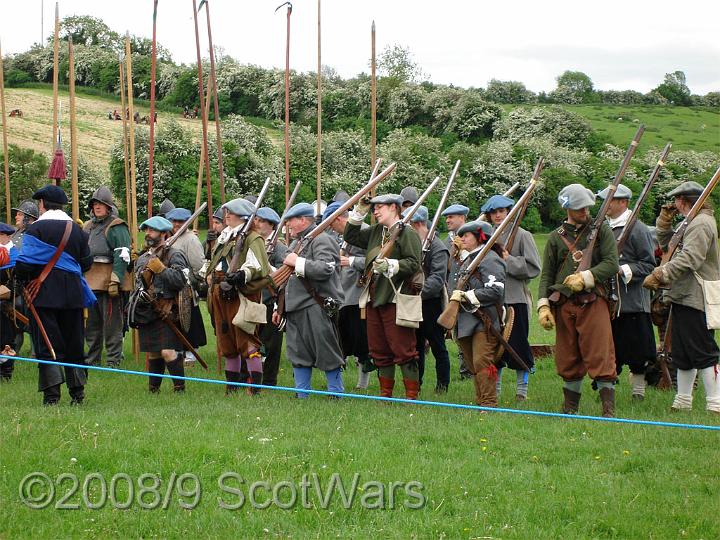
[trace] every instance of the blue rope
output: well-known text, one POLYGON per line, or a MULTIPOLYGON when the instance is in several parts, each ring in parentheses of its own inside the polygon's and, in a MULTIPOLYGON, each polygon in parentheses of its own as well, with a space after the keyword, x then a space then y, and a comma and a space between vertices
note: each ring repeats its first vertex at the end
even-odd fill
POLYGON ((491 412, 498 412, 522 415, 615 423, 663 427, 720 431, 720 425, 714 426, 710 425, 679 423, 621 418, 609 418, 585 415, 574 415, 541 411, 486 407, 482 406, 420 400, 411 400, 403 398, 391 398, 360 394, 352 394, 315 390, 301 390, 289 387, 244 383, 194 377, 182 377, 165 374, 150 374, 146 372, 89 365, 84 365, 15 356, 0 355, 1 358, 23 361, 40 364, 46 364, 124 374, 136 375, 146 377, 150 376, 154 377, 189 381, 196 382, 283 391, 296 393, 309 394, 401 403, 416 404, 458 409, 491 412))

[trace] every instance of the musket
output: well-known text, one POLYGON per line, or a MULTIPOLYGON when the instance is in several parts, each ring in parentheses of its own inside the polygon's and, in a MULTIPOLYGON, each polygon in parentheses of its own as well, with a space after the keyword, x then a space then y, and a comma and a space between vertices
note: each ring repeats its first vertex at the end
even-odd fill
MULTIPOLYGON (((366 196, 370 191, 395 170, 396 164, 391 162, 384 170, 374 177, 360 190, 343 204, 334 212, 326 218, 311 231, 303 237, 298 238, 292 251, 294 253, 300 253, 305 245, 327 229, 334 220, 346 212, 362 198, 366 196)), ((294 271, 293 267, 284 264, 271 275, 272 286, 275 290, 279 290, 287 281, 294 271)))
POLYGON ((423 262, 436 235, 436 232, 442 212, 445 206, 460 165, 460 160, 457 160, 455 165, 448 180, 448 182, 444 191, 427 235, 422 246, 422 260, 423 262))
POLYGON ((390 237, 383 245, 375 257, 371 258, 368 262, 366 258, 366 268, 364 273, 358 280, 358 286, 363 287, 369 286, 373 271, 371 265, 374 261, 383 259, 388 257, 393 250, 395 242, 403 230, 417 210, 439 182, 440 178, 438 175, 420 196, 416 202, 403 213, 403 219, 391 228, 390 237))
MULTIPOLYGON (((504 248, 509 253, 510 253, 522 221, 529 205, 529 199, 521 208, 511 228, 506 240, 504 248)), ((540 157, 536 165, 532 178, 539 179, 539 178, 544 166, 544 158, 540 157)))
POLYGON ((2 310, 9 319, 15 319, 25 326, 28 326, 29 322, 28 318, 9 303, 4 301, 2 304, 2 310))
MULTIPOLYGON (((203 202, 198 208, 190 217, 187 221, 185 221, 175 233, 167 239, 161 247, 166 248, 170 247, 187 231, 190 226, 199 216, 204 210, 207 205, 207 202, 203 202)), ((154 248, 149 248, 148 251, 152 254, 156 253, 154 248)))
POLYGON ((242 249, 243 244, 253 225, 254 218, 258 210, 262 205, 264 199, 270 184, 270 179, 268 176, 259 194, 252 213, 246 220, 241 230, 237 233, 235 246, 233 256, 228 266, 228 273, 235 272, 242 249))
POLYGON ((694 204, 685 218, 678 227, 672 237, 668 245, 667 251, 663 255, 661 265, 666 264, 672 257, 683 239, 686 230, 691 221, 693 220, 703 207, 713 190, 717 185, 720 180, 720 167, 719 167, 694 204))
MULTIPOLYGON (((461 272, 455 289, 464 290, 470 278, 483 260, 504 232, 511 224, 520 211, 523 205, 527 203, 539 182, 539 178, 532 177, 528 186, 516 205, 510 211, 504 220, 495 230, 489 239, 482 247, 467 267, 461 272)), ((451 299, 437 321, 439 325, 448 330, 452 329, 455 326, 460 308, 460 302, 451 299)))
POLYGON ((658 161, 636 202, 631 214, 620 235, 617 240, 617 245, 618 253, 621 254, 626 243, 637 221, 639 213, 659 175, 662 168, 665 164, 668 155, 672 145, 671 143, 667 143, 658 161))
POLYGON ((292 207, 302 185, 302 181, 300 179, 296 184, 288 200, 280 220, 272 234, 268 239, 266 243, 266 251, 269 257, 274 252, 282 227, 289 209, 292 207))
POLYGON ((602 225, 603 225, 609 206, 633 156, 645 129, 644 125, 641 124, 629 146, 612 183, 608 188, 608 193, 590 227, 590 231, 588 234, 586 247, 582 251, 582 257, 576 270, 578 272, 588 270, 592 265, 592 257, 595 245, 602 225))
POLYGON ((672 380, 668 366, 668 361, 671 356, 671 349, 672 311, 672 307, 670 307, 664 335, 661 350, 657 355, 657 357, 661 372, 661 378, 657 385, 657 389, 668 389, 672 388, 672 380))
MULTIPOLYGON (((379 168, 382 158, 375 159, 375 164, 372 171, 370 177, 370 181, 374 178, 379 168)), ((348 245, 348 241, 343 241, 340 248, 340 256, 346 256, 348 245)))

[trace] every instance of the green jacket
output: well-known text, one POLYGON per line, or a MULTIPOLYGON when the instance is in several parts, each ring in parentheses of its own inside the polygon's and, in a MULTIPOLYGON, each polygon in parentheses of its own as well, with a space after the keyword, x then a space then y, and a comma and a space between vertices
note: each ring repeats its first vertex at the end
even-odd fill
MULTIPOLYGON (((544 253, 538 295, 540 299, 548 298, 553 291, 558 291, 566 297, 570 297, 573 293, 562 284, 565 278, 575 272, 579 263, 574 262, 571 254, 568 254, 568 248, 560 235, 561 231, 574 248, 579 251, 586 247, 590 226, 577 227, 564 221, 561 227, 550 234, 544 253)), ((604 292, 598 289, 598 285, 617 274, 619 270, 619 265, 616 240, 608 224, 604 222, 600 229, 593 252, 590 270, 594 278, 596 286, 591 291, 604 296, 604 292)))
MULTIPOLYGON (((414 276, 420 269, 420 263, 422 255, 422 247, 420 239, 415 230, 408 225, 404 227, 398 237, 388 258, 398 260, 399 266, 398 273, 392 277, 392 282, 399 291, 408 294, 415 293, 405 281, 414 276)), ((372 264, 380 250, 382 245, 383 235, 388 229, 378 223, 362 230, 360 225, 354 225, 348 221, 342 238, 350 244, 366 250, 365 271, 371 271, 372 264)), ((382 275, 372 274, 375 286, 372 302, 373 307, 379 307, 393 302, 395 294, 389 279, 382 275)))
MULTIPOLYGON (((669 262, 662 267, 664 276, 670 283, 670 289, 666 294, 672 302, 703 311, 705 309, 702 289, 694 273, 698 273, 702 279, 711 281, 720 279, 720 266, 718 250, 718 230, 712 211, 708 209, 703 209, 697 215, 687 226, 680 246, 669 262)), ((673 229, 665 229, 657 228, 657 236, 660 246, 665 250, 674 233, 673 229)))

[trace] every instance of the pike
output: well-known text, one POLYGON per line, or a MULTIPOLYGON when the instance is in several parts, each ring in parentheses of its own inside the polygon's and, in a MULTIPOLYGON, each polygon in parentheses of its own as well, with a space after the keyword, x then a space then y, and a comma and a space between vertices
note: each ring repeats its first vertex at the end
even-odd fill
MULTIPOLYGON (((242 247, 248 234, 249 234, 252 227, 254 219, 258 211, 262 204, 268 190, 270 182, 270 178, 268 176, 259 194, 252 213, 246 220, 241 230, 237 233, 234 253, 228 267, 228 274, 236 271, 238 261, 242 251, 242 247)), ((221 289, 223 284, 221 283, 221 289)))
MULTIPOLYGON (((381 163, 382 159, 375 160, 373 169, 371 173, 370 180, 371 180, 376 176, 381 163)), ((346 255, 348 246, 348 241, 343 241, 340 248, 340 256, 342 257, 346 255)))
POLYGON ((282 226, 286 218, 288 211, 292 207, 302 185, 302 181, 298 181, 295 186, 291 195, 287 203, 279 222, 272 234, 268 239, 266 245, 266 251, 268 255, 273 254, 281 231, 282 226))
POLYGON ((623 177, 636 150, 645 129, 644 125, 641 124, 629 146, 612 183, 609 187, 608 193, 590 227, 590 231, 587 237, 587 243, 585 249, 582 250, 582 257, 579 262, 576 272, 581 272, 589 269, 592 264, 592 256, 599 232, 604 222, 611 201, 623 177))
POLYGON ((151 58, 150 89, 150 119, 149 142, 148 167, 148 189, 147 212, 148 218, 152 217, 153 176, 154 172, 155 129, 154 131, 155 121, 156 83, 156 70, 157 58, 156 35, 156 25, 158 0, 153 0, 153 7, 152 39, 151 58))
MULTIPOLYGON (((395 170, 396 164, 392 163, 381 172, 375 176, 361 189, 344 203, 334 212, 326 218, 304 237, 298 239, 292 252, 299 253, 307 243, 311 241, 331 225, 335 219, 343 214, 374 188, 395 170)), ((272 281, 271 286, 277 291, 285 284, 293 272, 293 268, 284 264, 270 276, 272 281)))
MULTIPOLYGON (((530 183, 518 202, 510 211, 503 221, 488 240, 482 247, 466 269, 461 273, 455 289, 463 290, 472 275, 503 233, 519 213, 523 205, 527 203, 539 183, 539 177, 532 176, 530 183)), ((457 318, 460 308, 460 302, 451 299, 437 321, 439 325, 448 330, 454 328, 457 322, 457 318)), ((543 160, 542 156, 539 161, 543 160)))
POLYGON ((4 180, 5 188, 6 210, 6 219, 7 223, 11 223, 11 201, 10 186, 9 163, 7 129, 7 124, 5 104, 4 83, 4 73, 2 51, 0 46, 0 112, 2 120, 3 153, 4 161, 4 180))
MULTIPOLYGON (((510 232, 505 243, 505 250, 509 253, 511 250, 513 245, 522 221, 529 205, 529 198, 521 208, 511 227, 510 232)), ((539 180, 540 175, 544 167, 544 158, 541 156, 536 165, 532 178, 539 180)), ((520 185, 517 182, 514 187, 520 185)))
POLYGON ((290 69, 289 65, 290 59, 290 25, 292 10, 292 3, 288 1, 277 7, 275 13, 282 7, 287 5, 286 40, 286 59, 284 80, 285 86, 285 125, 284 138, 285 160, 285 196, 286 204, 289 199, 290 165, 290 149, 289 136, 290 122, 289 115, 290 86, 289 75, 290 69))
MULTIPOLYGON (((701 210, 720 180, 720 167, 719 167, 680 225, 679 225, 668 244, 668 250, 662 255, 661 266, 669 262, 681 243, 688 226, 701 210)), ((662 373, 663 379, 667 378, 667 383, 671 380, 667 365, 667 361, 671 353, 672 307, 668 316, 662 348, 658 356, 662 373)), ((661 380, 661 383, 666 381, 661 380)))
POLYGON ((389 239, 385 242, 377 254, 371 259, 370 263, 366 262, 366 269, 362 276, 358 279, 358 286, 366 288, 369 286, 373 271, 371 267, 369 267, 372 262, 386 258, 390 255, 397 239, 402 231, 409 222, 412 217, 425 200, 440 181, 440 177, 438 175, 430 184, 414 204, 404 212, 404 216, 398 225, 392 227, 389 239))
POLYGON ((75 71, 74 48, 72 36, 68 37, 68 47, 69 55, 68 59, 69 65, 69 98, 70 120, 71 161, 71 186, 72 200, 71 213, 73 220, 77 221, 79 218, 79 195, 78 172, 78 137, 76 115, 75 71))
POLYGON ((436 231, 441 214, 445 206, 460 165, 460 160, 457 160, 444 191, 427 235, 422 246, 422 260, 424 260, 436 235, 436 231))

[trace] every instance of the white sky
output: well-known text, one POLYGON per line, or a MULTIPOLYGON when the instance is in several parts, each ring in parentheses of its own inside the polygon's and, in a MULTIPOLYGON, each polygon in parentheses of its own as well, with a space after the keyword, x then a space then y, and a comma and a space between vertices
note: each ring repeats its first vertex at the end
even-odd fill
MULTIPOLYGON (((591 2, 507 0, 503 2, 459 0, 434 1, 364 0, 322 0, 322 62, 348 78, 369 69, 371 20, 376 20, 378 55, 386 45, 397 43, 410 48, 416 60, 432 81, 460 86, 485 86, 491 78, 522 81, 533 92, 553 90, 556 77, 566 69, 583 71, 591 77, 597 89, 634 89, 645 93, 662 82, 665 73, 683 70, 692 93, 701 94, 720 90, 720 2, 707 0, 657 1, 599 0, 591 2)), ((241 62, 268 67, 284 67, 286 8, 273 12, 281 0, 210 0, 214 44, 241 62)), ((103 19, 113 30, 151 37, 152 29, 152 0, 65 0, 59 3, 61 18, 72 14, 91 15, 103 19)), ((191 0, 160 0, 158 12, 158 41, 172 52, 175 62, 193 63, 196 59, 191 0)), ((40 39, 41 0, 2 1, 13 15, 0 18, 0 36, 4 54, 24 51, 40 39)), ((317 0, 294 0, 291 22, 291 68, 302 71, 315 71, 317 64, 317 0)), ((46 38, 52 30, 54 1, 44 0, 46 38)), ((203 56, 207 56, 204 10, 200 17, 203 56)))

